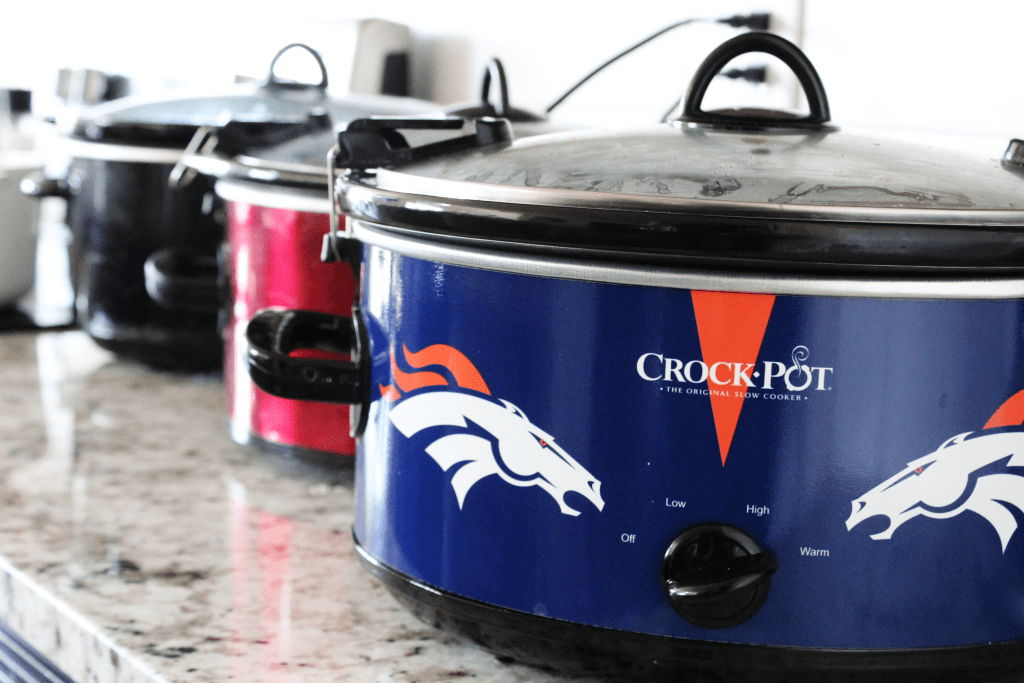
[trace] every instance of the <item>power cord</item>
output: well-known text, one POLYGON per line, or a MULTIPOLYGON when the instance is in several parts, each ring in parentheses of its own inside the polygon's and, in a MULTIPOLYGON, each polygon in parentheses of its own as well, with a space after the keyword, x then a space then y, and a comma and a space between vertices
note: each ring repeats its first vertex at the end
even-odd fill
POLYGON ((549 113, 574 92, 593 77, 610 65, 656 38, 676 28, 693 23, 719 23, 728 25, 734 28, 747 28, 753 30, 765 30, 769 28, 771 15, 767 13, 756 13, 747 15, 736 15, 715 20, 700 18, 691 18, 674 23, 656 32, 614 56, 600 65, 576 83, 545 109, 545 113, 549 113))

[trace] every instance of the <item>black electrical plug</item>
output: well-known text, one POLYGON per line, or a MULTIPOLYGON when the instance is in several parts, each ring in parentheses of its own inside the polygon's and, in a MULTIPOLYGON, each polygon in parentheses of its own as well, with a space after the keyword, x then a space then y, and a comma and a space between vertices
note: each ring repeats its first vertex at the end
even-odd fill
POLYGON ((771 21, 771 13, 754 13, 747 15, 736 15, 727 18, 719 19, 717 23, 723 23, 735 28, 748 28, 752 30, 765 31, 769 29, 771 21))
POLYGON ((767 79, 767 67, 763 65, 753 66, 742 69, 736 68, 722 72, 718 75, 731 79, 741 79, 753 83, 765 83, 767 79))

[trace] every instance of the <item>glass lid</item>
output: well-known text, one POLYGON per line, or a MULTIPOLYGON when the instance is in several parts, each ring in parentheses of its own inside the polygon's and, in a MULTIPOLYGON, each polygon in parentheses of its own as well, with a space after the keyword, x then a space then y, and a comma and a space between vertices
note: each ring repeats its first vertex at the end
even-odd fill
POLYGON ((301 44, 292 44, 279 51, 271 63, 266 81, 261 84, 243 84, 215 92, 191 92, 159 97, 143 96, 126 98, 89 108, 76 121, 70 137, 82 141, 158 147, 185 148, 200 126, 220 126, 232 121, 283 126, 306 123, 310 116, 343 116, 350 106, 327 95, 327 72, 320 55, 313 49, 301 44), (321 71, 320 83, 298 83, 281 79, 275 74, 275 65, 283 53, 294 48, 304 49, 314 58, 321 71))
POLYGON ((977 157, 868 134, 849 133, 832 124, 825 91, 813 67, 799 48, 771 33, 747 33, 724 43, 699 66, 675 121, 633 129, 562 132, 515 140, 493 119, 476 119, 476 133, 448 143, 413 147, 402 138, 403 131, 437 123, 375 120, 355 121, 340 136, 336 167, 347 169, 334 188, 337 210, 389 230, 507 250, 566 250, 591 257, 764 268, 1024 271, 1024 155, 1010 150, 1004 159, 977 157), (730 60, 747 52, 767 52, 792 68, 807 95, 810 114, 745 109, 705 111, 700 107, 709 82, 730 60))
POLYGON ((895 139, 849 134, 832 127, 815 130, 777 128, 737 129, 682 120, 666 125, 615 131, 584 131, 546 135, 437 157, 376 172, 376 187, 402 193, 441 195, 459 199, 615 209, 629 207, 717 214, 728 213, 830 217, 836 220, 964 221, 1024 223, 1024 180, 1007 170, 998 158, 982 158, 901 142, 895 139))
POLYGON ((999 159, 976 158, 895 140, 847 133, 830 123, 830 110, 823 85, 808 58, 792 43, 769 33, 747 33, 721 45, 699 67, 682 105, 679 117, 665 125, 628 130, 592 131, 531 139, 428 158, 377 172, 377 186, 401 192, 442 193, 466 199, 548 203, 585 208, 632 206, 714 213, 730 211, 795 214, 826 213, 835 219, 898 220, 934 220, 1015 222, 1024 218, 1024 193, 1019 176, 1006 170, 999 159), (779 58, 794 70, 807 96, 810 113, 801 117, 786 112, 748 109, 705 111, 701 107, 705 92, 716 74, 735 57, 750 52, 766 52, 779 58), (935 211, 957 213, 952 219, 933 215, 935 211))
MULTIPOLYGON (((336 144, 335 133, 329 130, 319 130, 279 143, 251 148, 233 157, 217 145, 206 151, 198 149, 184 157, 182 164, 197 171, 220 178, 268 183, 300 185, 306 183, 322 188, 328 176, 327 152, 336 144)), ((475 116, 500 116, 511 121, 517 137, 524 137, 566 129, 565 125, 555 124, 542 117, 509 105, 508 89, 503 67, 498 59, 492 59, 488 64, 482 83, 481 100, 477 103, 455 105, 447 110, 447 115, 468 118, 475 116)), ((437 104, 409 98, 352 95, 342 100, 334 101, 331 116, 333 126, 343 126, 354 120, 373 116, 440 117, 444 115, 437 104)), ((424 144, 450 137, 451 133, 436 134, 425 131, 411 132, 411 140, 417 144, 424 144)))
MULTIPOLYGON (((330 127, 316 131, 309 132, 284 142, 248 149, 232 158, 229 154, 190 154, 183 160, 184 164, 201 172, 220 177, 229 177, 263 182, 314 183, 320 188, 324 188, 328 176, 327 153, 336 142, 336 134, 330 127)), ((434 103, 411 98, 352 94, 343 99, 332 100, 331 121, 334 126, 344 125, 353 120, 376 115, 427 115, 437 112, 438 106, 434 103)))

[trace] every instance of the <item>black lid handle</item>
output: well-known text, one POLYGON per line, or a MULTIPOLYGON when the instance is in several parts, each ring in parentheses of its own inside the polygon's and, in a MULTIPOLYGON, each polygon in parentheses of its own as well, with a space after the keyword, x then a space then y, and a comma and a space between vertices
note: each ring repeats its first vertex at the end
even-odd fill
POLYGON ((270 65, 266 85, 268 86, 284 88, 308 88, 315 87, 322 90, 326 89, 328 85, 328 80, 327 69, 321 56, 314 48, 302 43, 292 43, 281 49, 275 56, 270 65), (321 80, 319 84, 314 84, 298 83, 280 80, 275 74, 275 67, 277 62, 282 55, 292 48, 300 48, 306 50, 316 60, 321 72, 321 80))
POLYGON ((830 121, 830 110, 823 85, 815 69, 808 58, 796 45, 777 35, 765 32, 750 32, 736 37, 722 44, 711 53, 698 68, 685 97, 681 119, 690 121, 711 123, 720 122, 739 122, 751 124, 780 125, 797 125, 820 124, 830 121), (801 118, 783 119, 704 111, 701 106, 708 87, 716 75, 735 57, 751 52, 762 52, 777 57, 793 70, 804 90, 810 109, 810 115, 801 118))
POLYGON ((492 58, 488 63, 483 79, 481 93, 482 104, 491 107, 496 117, 506 117, 510 111, 508 89, 503 65, 498 58, 492 58), (490 93, 492 80, 498 91, 498 104, 492 104, 490 100, 490 93))

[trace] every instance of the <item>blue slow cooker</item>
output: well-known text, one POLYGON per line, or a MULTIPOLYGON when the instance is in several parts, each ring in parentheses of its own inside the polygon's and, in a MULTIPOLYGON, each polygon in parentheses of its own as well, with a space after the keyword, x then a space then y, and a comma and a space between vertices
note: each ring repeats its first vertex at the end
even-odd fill
POLYGON ((250 372, 262 386, 294 397, 352 403, 358 433, 355 540, 365 565, 424 621, 469 637, 500 655, 565 671, 640 680, 1019 680, 1024 666, 1024 380, 1024 194, 1018 141, 1003 160, 978 159, 845 132, 831 123, 825 92, 812 66, 795 46, 770 34, 746 34, 723 45, 702 65, 675 121, 631 130, 560 133, 513 141, 503 120, 477 119, 468 134, 420 147, 407 146, 402 129, 463 127, 461 119, 355 121, 339 138, 335 200, 348 222, 326 242, 325 255, 358 264, 362 291, 351 320, 296 311, 267 310, 249 324, 250 372), (793 68, 808 95, 809 116, 759 110, 702 111, 701 100, 710 80, 731 58, 751 50, 772 53, 793 68), (296 347, 351 349, 350 362, 308 361, 287 356, 296 347))

